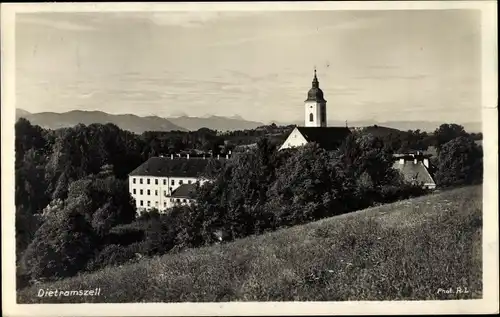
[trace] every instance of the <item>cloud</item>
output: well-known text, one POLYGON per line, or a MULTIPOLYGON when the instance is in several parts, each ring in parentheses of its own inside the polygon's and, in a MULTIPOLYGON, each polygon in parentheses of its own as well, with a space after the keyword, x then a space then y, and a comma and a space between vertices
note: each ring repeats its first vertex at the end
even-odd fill
POLYGON ((154 23, 154 24, 162 26, 166 25, 170 25, 188 27, 200 27, 204 25, 208 22, 219 18, 221 14, 220 12, 204 11, 200 11, 198 12, 154 12, 149 15, 148 19, 154 23))
POLYGON ((16 17, 16 22, 23 24, 32 24, 40 26, 45 26, 62 30, 73 31, 94 31, 96 30, 93 26, 68 21, 55 18, 50 18, 39 16, 35 16, 32 13, 30 17, 25 14, 17 14, 16 17))
POLYGON ((250 42, 263 41, 269 40, 277 38, 281 39, 287 37, 306 37, 318 35, 324 35, 324 31, 346 31, 372 27, 377 23, 386 20, 372 17, 364 17, 362 18, 355 18, 351 20, 340 22, 320 27, 313 28, 303 31, 288 31, 276 33, 269 32, 262 35, 253 36, 226 41, 222 41, 209 44, 208 47, 232 46, 250 42))
POLYGON ((414 75, 402 76, 384 75, 381 75, 377 76, 362 76, 352 77, 353 79, 368 80, 417 80, 424 79, 430 77, 427 75, 414 75))

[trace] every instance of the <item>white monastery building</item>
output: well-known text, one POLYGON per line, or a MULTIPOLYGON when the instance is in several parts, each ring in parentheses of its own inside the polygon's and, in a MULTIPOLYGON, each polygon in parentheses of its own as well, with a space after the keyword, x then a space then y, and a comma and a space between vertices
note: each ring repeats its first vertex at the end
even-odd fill
POLYGON ((129 188, 131 196, 135 199, 136 207, 138 212, 150 210, 154 208, 163 212, 177 204, 183 205, 193 203, 196 191, 198 185, 202 185, 208 180, 203 178, 202 174, 205 170, 210 160, 203 158, 184 156, 186 157, 175 157, 172 155, 169 157, 152 157, 138 167, 129 174, 129 188))
POLYGON ((345 139, 351 132, 349 128, 345 127, 327 127, 327 110, 323 92, 319 87, 319 82, 315 70, 311 88, 308 92, 304 107, 305 121, 303 127, 296 127, 291 133, 279 149, 280 150, 299 147, 312 142, 316 143, 321 147, 328 150, 336 149, 345 139))

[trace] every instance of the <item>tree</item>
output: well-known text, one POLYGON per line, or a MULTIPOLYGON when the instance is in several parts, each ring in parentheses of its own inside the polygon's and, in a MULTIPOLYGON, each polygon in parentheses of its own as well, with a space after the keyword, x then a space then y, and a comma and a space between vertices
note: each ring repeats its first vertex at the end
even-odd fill
POLYGON ((462 136, 454 139, 444 144, 438 156, 438 165, 436 173, 436 179, 438 186, 455 186, 479 183, 482 183, 483 171, 483 153, 482 148, 475 143, 471 138, 462 136))
POLYGON ((126 224, 131 222, 135 219, 136 211, 128 187, 128 182, 124 180, 120 180, 113 176, 108 176, 101 174, 101 176, 90 176, 72 183, 69 188, 68 198, 66 204, 83 199, 87 199, 91 202, 86 209, 82 211, 88 221, 89 221, 96 232, 103 236, 113 227, 119 224, 126 224))
POLYGON ((268 194, 270 198, 267 208, 274 212, 278 226, 293 225, 322 218, 329 215, 339 214, 344 211, 341 201, 343 193, 343 178, 338 172, 338 163, 331 154, 320 148, 316 144, 308 145, 297 150, 276 172, 277 178, 270 188, 268 194))
POLYGON ((23 255, 21 268, 25 272, 34 280, 59 278, 72 276, 84 268, 88 260, 92 257, 93 251, 96 247, 97 239, 91 226, 86 220, 81 211, 88 203, 84 201, 78 201, 66 207, 58 217, 54 217, 44 223, 37 231, 34 238, 23 255))
POLYGON ((462 136, 466 136, 468 135, 463 126, 456 124, 442 124, 435 130, 434 135, 434 144, 439 154, 441 149, 444 144, 458 137, 462 136))

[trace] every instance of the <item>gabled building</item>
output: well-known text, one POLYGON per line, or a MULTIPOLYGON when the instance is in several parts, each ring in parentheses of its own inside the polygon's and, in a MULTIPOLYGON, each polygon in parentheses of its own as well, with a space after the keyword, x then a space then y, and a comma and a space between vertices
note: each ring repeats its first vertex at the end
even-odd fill
POLYGON ((431 189, 436 189, 436 184, 432 175, 433 174, 432 170, 433 170, 428 157, 418 153, 416 154, 395 154, 394 156, 395 162, 394 160, 393 168, 401 172, 404 178, 407 182, 417 184, 421 184, 424 188, 431 189))
POLYGON ((202 175, 206 168, 210 160, 205 158, 191 157, 188 155, 184 157, 176 157, 173 154, 169 157, 152 157, 142 164, 129 174, 129 188, 131 196, 135 199, 137 211, 146 211, 155 208, 162 212, 171 207, 176 203, 187 203, 192 202, 194 195, 190 192, 196 188, 195 184, 203 185, 207 180, 202 175), (193 185, 187 187, 182 185, 193 185))
POLYGON ((196 195, 197 191, 197 183, 192 183, 190 184, 185 184, 181 185, 174 190, 167 198, 168 198, 167 206, 182 205, 189 205, 195 202, 196 195))
POLYGON ((324 93, 319 87, 319 82, 317 78, 316 70, 315 70, 311 88, 308 92, 304 105, 305 115, 303 127, 297 127, 293 130, 279 149, 280 150, 291 148, 299 147, 309 143, 316 143, 321 147, 328 150, 333 150, 339 147, 351 132, 349 128, 345 127, 327 127, 327 113, 326 104, 327 102, 324 98, 324 93))
POLYGON ((296 127, 290 134, 283 144, 279 149, 293 148, 302 146, 311 143, 317 143, 322 148, 329 150, 334 150, 338 148, 351 132, 348 128, 342 127, 296 127))

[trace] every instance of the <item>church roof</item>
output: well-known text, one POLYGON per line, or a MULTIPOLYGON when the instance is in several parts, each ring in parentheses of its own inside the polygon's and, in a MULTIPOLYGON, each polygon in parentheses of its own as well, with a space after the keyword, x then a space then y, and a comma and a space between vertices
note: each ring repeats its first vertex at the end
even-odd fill
POLYGON ((315 69, 314 72, 314 76, 311 89, 308 91, 308 95, 306 101, 327 102, 325 101, 323 92, 319 87, 319 82, 317 78, 316 71, 315 69))
POLYGON ((345 127, 297 127, 298 131, 303 135, 307 142, 311 142, 316 143, 322 148, 329 150, 337 149, 341 144, 347 137, 351 132, 349 128, 345 127))

